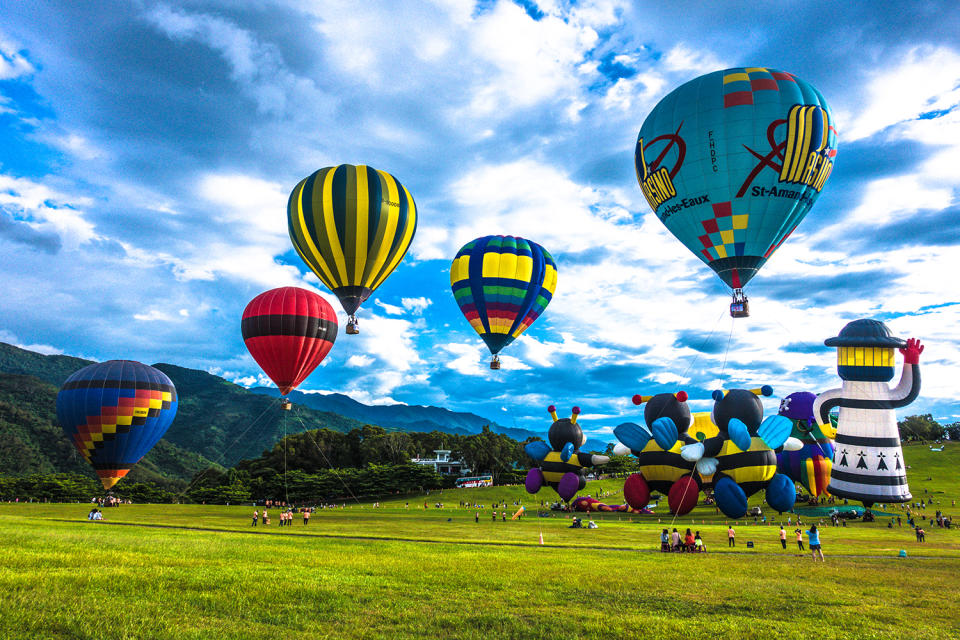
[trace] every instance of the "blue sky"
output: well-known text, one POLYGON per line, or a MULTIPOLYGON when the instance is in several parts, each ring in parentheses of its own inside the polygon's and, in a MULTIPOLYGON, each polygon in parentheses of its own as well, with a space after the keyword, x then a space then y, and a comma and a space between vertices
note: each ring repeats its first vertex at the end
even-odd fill
POLYGON ((546 404, 581 405, 587 433, 604 438, 617 423, 641 417, 630 396, 685 388, 697 409, 707 409, 713 388, 772 384, 777 395, 836 387, 835 352, 822 343, 858 316, 883 319, 900 336, 924 340, 922 397, 899 414, 930 412, 946 423, 960 419, 956 384, 960 353, 960 226, 960 10, 955 3, 694 3, 681 9, 673 3, 508 1, 356 2, 139 2, 9 4, 0 28, 0 340, 49 353, 181 363, 248 385, 266 382, 240 338, 239 319, 246 302, 265 289, 289 285, 313 288, 335 301, 294 254, 286 232, 285 201, 296 182, 318 168, 343 163, 372 165, 398 176, 417 201, 420 224, 408 257, 361 311, 362 335, 340 337, 326 362, 301 387, 304 391, 341 392, 367 403, 434 404, 541 432, 548 426, 546 404), (790 71, 818 87, 833 108, 840 138, 835 171, 811 213, 749 286, 753 317, 733 324, 723 283, 670 235, 650 211, 633 177, 633 148, 639 126, 657 101, 678 85, 708 71, 737 66, 764 66, 790 71), (557 258, 559 277, 555 298, 535 326, 504 352, 502 371, 490 372, 485 347, 456 309, 449 287, 449 262, 466 240, 495 232, 539 241, 557 258))

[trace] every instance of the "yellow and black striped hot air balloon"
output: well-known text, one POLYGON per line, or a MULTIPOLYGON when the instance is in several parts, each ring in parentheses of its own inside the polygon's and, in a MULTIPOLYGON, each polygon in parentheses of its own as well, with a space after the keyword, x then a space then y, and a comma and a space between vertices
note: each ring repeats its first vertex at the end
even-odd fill
POLYGON ((349 317, 346 331, 349 335, 358 333, 355 315, 358 308, 392 272, 404 257, 416 231, 417 213, 414 201, 408 190, 391 174, 363 165, 357 166, 343 164, 335 167, 322 168, 301 181, 292 191, 288 204, 288 224, 291 241, 298 254, 317 276, 338 298, 349 317))

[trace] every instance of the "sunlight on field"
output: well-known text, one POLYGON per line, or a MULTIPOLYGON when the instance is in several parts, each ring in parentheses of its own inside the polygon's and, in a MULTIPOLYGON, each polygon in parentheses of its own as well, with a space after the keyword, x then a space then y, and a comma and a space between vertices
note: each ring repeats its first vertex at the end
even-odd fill
MULTIPOLYGON (((0 587, 6 606, 0 621, 0 637, 51 638, 243 638, 282 634, 290 637, 641 638, 901 638, 907 611, 911 638, 943 638, 960 636, 960 621, 944 603, 960 598, 960 532, 927 526, 927 543, 918 543, 909 527, 887 527, 887 519, 822 529, 825 565, 796 550, 792 535, 784 551, 777 540, 781 517, 771 513, 770 524, 737 521, 737 548, 727 548, 725 519, 703 505, 688 516, 600 514, 582 515, 599 523, 597 530, 569 529, 569 516, 537 508, 549 494, 530 496, 517 486, 425 494, 317 512, 306 527, 298 517, 293 526, 251 526, 252 506, 130 505, 105 510, 104 522, 86 521, 87 504, 0 504, 0 587), (659 530, 674 527, 701 531, 708 554, 659 554, 659 530), (525 517, 514 522, 510 517, 521 501, 529 508, 525 517), (492 502, 503 503, 492 520, 492 502)), ((910 448, 911 482, 915 496, 936 496, 936 506, 950 514, 956 490, 950 457, 910 448)), ((587 486, 612 504, 618 501, 623 480, 609 480, 587 486)))

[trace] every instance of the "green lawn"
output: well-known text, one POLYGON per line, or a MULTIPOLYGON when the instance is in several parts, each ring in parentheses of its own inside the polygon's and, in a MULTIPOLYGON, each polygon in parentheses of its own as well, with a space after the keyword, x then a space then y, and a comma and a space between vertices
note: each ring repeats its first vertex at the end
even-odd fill
MULTIPOLYGON (((778 526, 738 522, 738 548, 727 549, 724 519, 706 506, 673 522, 669 515, 638 516, 598 515, 598 530, 570 529, 565 517, 538 518, 534 508, 521 521, 490 521, 490 502, 532 501, 521 489, 496 487, 410 497, 316 513, 309 526, 276 527, 276 509, 271 527, 250 527, 250 506, 132 505, 105 510, 105 522, 86 521, 87 504, 0 504, 0 591, 4 605, 0 625, 1 638, 387 638, 408 637, 451 638, 939 638, 960 637, 960 618, 953 609, 960 595, 960 532, 927 526, 927 543, 917 543, 908 527, 888 529, 885 522, 824 528, 822 536, 827 562, 823 565, 795 552, 792 540, 784 552, 777 539, 778 526), (700 529, 710 552, 696 555, 658 553, 658 532, 664 526, 700 529), (458 508, 461 499, 486 505, 477 524, 472 509, 458 508)), ((919 501, 925 487, 936 499, 949 515, 956 495, 958 449, 936 454, 913 446, 907 452, 912 490, 919 501)), ((588 485, 588 490, 621 491, 622 480, 588 485)))

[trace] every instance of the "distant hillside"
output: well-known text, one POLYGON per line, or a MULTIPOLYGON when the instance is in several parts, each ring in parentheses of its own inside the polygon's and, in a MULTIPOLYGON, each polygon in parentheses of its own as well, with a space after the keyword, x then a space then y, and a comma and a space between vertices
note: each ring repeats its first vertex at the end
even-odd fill
POLYGON ((325 411, 316 411, 306 407, 296 407, 294 411, 281 411, 277 400, 251 392, 240 386, 208 373, 168 364, 154 365, 170 377, 177 389, 180 403, 177 417, 165 436, 166 440, 228 466, 232 466, 241 459, 256 457, 271 447, 286 434, 324 428, 344 432, 364 426, 363 422, 325 411))
MULTIPOLYGON (((472 413, 456 412, 433 406, 409 405, 365 405, 341 394, 304 393, 294 390, 288 397, 293 402, 318 410, 332 412, 368 424, 380 426, 386 429, 410 432, 424 432, 437 431, 459 435, 469 435, 479 433, 486 424, 494 431, 521 442, 531 437, 545 438, 550 419, 545 416, 543 432, 539 433, 517 428, 504 427, 489 419, 472 413)), ((603 451, 607 443, 597 440, 588 440, 583 450, 603 451)), ((255 387, 250 392, 276 397, 280 396, 277 388, 255 387)))
MULTIPOLYGON (((160 483, 188 480, 199 470, 211 465, 233 466, 242 459, 255 458, 271 448, 287 434, 325 428, 344 433, 371 424, 395 431, 440 432, 458 435, 478 434, 484 426, 521 442, 532 436, 546 437, 547 421, 542 433, 504 427, 480 416, 427 406, 367 406, 340 394, 326 395, 295 392, 290 396, 297 406, 290 412, 280 411, 276 389, 249 390, 211 374, 201 371, 163 363, 153 365, 169 376, 178 390, 179 404, 177 416, 166 435, 128 476, 132 480, 150 480, 160 483)), ((72 471, 93 474, 62 433, 55 416, 55 394, 67 377, 92 361, 61 355, 43 355, 0 342, 0 471, 13 474, 72 471)), ((589 440, 585 450, 604 450, 605 443, 589 440)))
MULTIPOLYGON (((306 407, 290 412, 280 411, 278 403, 211 374, 168 364, 156 364, 158 368, 170 377, 177 389, 180 402, 176 419, 166 435, 127 478, 153 474, 160 477, 188 479, 198 470, 213 464, 232 466, 241 459, 255 457, 271 447, 287 433, 323 428, 346 432, 364 424, 332 413, 315 411, 306 407)), ((70 471, 92 472, 64 436, 56 421, 55 400, 58 388, 70 374, 93 362, 67 356, 47 356, 0 342, 0 376, 2 380, 0 423, 0 462, 7 473, 70 471)))

